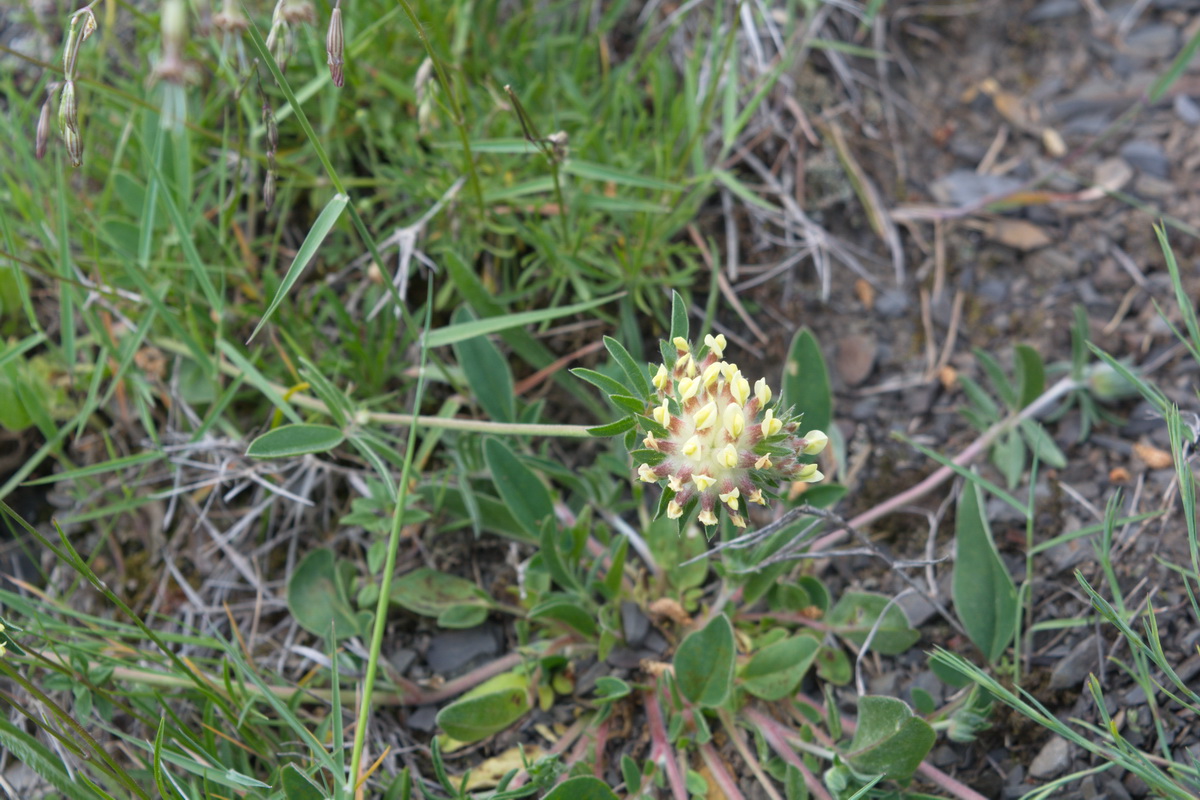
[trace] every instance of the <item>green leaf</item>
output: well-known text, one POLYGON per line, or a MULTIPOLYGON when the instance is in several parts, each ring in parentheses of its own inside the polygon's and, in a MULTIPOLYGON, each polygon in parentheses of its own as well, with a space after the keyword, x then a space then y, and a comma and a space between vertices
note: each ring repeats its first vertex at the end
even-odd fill
POLYGON ((651 385, 646 372, 619 341, 606 335, 602 340, 607 350, 625 374, 628 381, 627 385, 631 393, 644 399, 651 395, 651 385))
MULTIPOLYGON (((486 336, 477 336, 454 343, 455 354, 474 398, 493 421, 515 422, 516 412, 513 379, 507 360, 496 345, 486 336)), ((466 306, 459 306, 452 318, 456 324, 475 320, 474 316, 466 306)))
POLYGON ((293 764, 287 764, 281 772, 281 788, 287 800, 327 800, 327 794, 316 785, 312 780, 293 764))
POLYGON ((619 800, 612 791, 603 781, 591 776, 579 776, 565 781, 544 796, 543 800, 619 800))
POLYGON ((571 158, 563 166, 563 171, 578 178, 669 192, 682 192, 684 187, 679 184, 668 182, 637 173, 626 172, 601 164, 583 161, 571 158))
POLYGON ((637 418, 633 416, 627 416, 614 422, 586 429, 589 435, 598 438, 603 438, 620 435, 634 429, 637 425, 637 418))
POLYGON ((998 438, 991 448, 991 456, 993 465, 1004 475, 1007 487, 1011 490, 1018 485, 1026 463, 1026 452, 1024 441, 1017 430, 1009 430, 998 438))
POLYGON ((492 604, 491 598, 471 581, 429 568, 421 567, 400 577, 392 583, 390 601, 423 616, 440 618, 444 613, 456 608, 467 607, 481 608, 485 614, 492 604))
POLYGON ((68 772, 61 758, 35 738, 5 719, 0 719, 0 744, 16 759, 58 790, 67 800, 99 800, 100 796, 95 791, 68 772))
POLYGON ((632 690, 628 683, 619 678, 611 676, 603 676, 597 679, 594 691, 596 699, 602 702, 609 702, 626 696, 630 694, 632 690))
POLYGON ((779 700, 793 693, 814 661, 821 643, 809 636, 795 636, 764 647, 754 655, 741 673, 742 685, 751 695, 770 701, 779 700))
POLYGON ((828 431, 832 421, 832 395, 828 370, 816 338, 808 328, 802 328, 795 335, 791 343, 781 382, 782 398, 779 404, 783 407, 793 407, 804 415, 802 422, 804 431, 813 430, 828 431))
POLYGON ((997 360, 989 353, 979 348, 974 348, 973 352, 979 364, 991 382, 996 392, 1009 409, 1017 410, 1018 392, 1016 387, 1009 379, 997 360))
POLYGON ((319 636, 328 636, 333 625, 335 638, 339 640, 360 634, 361 620, 350 603, 344 583, 338 573, 338 567, 333 552, 326 548, 320 548, 309 553, 299 564, 288 581, 287 599, 288 607, 298 624, 309 632, 319 636))
POLYGON ((306 236, 282 281, 273 299, 249 338, 247 344, 253 339, 269 319, 300 276, 317 251, 322 241, 337 221, 349 200, 348 194, 335 194, 326 205, 306 236))
POLYGON ((865 643, 873 628, 875 632, 871 640, 871 649, 886 655, 896 655, 904 652, 914 645, 920 636, 919 632, 911 628, 907 618, 901 608, 882 594, 848 591, 842 595, 824 620, 837 634, 861 647, 865 643))
POLYGON ((982 491, 974 481, 968 481, 964 486, 958 503, 956 525, 956 561, 954 566, 952 592, 957 613, 969 636, 990 663, 996 663, 1013 639, 1019 607, 1015 585, 997 551, 984 511, 982 491))
POLYGON ((588 301, 565 306, 558 306, 534 311, 504 314, 447 326, 429 332, 425 338, 426 345, 431 348, 448 345, 476 337, 550 320, 588 310, 612 301, 621 295, 610 295, 588 301))
POLYGON ((670 344, 676 337, 689 338, 689 320, 686 303, 677 291, 672 291, 671 320, 671 326, 668 340, 670 344))
POLYGON ((486 619, 489 612, 487 607, 475 605, 462 605, 448 608, 437 616, 438 627, 450 629, 462 629, 476 627, 486 619))
POLYGON ((823 646, 819 649, 815 662, 816 673, 824 681, 837 685, 845 685, 849 683, 852 677, 852 669, 848 658, 844 650, 839 647, 823 646))
POLYGON ((342 431, 332 426, 316 424, 301 423, 282 426, 263 434, 252 441, 247 449, 246 455, 255 458, 282 458, 330 451, 342 443, 345 437, 342 431))
POLYGON ((553 514, 553 506, 550 492, 534 472, 521 461, 506 443, 498 439, 489 437, 484 441, 484 455, 497 490, 515 519, 527 533, 534 537, 540 536, 541 523, 553 514))
POLYGON ((491 679, 444 708, 437 714, 436 722, 448 735, 459 741, 467 743, 478 741, 501 731, 513 724, 530 710, 528 677, 520 673, 510 672, 491 679))
POLYGON ((1066 457, 1040 423, 1030 419, 1025 419, 1020 422, 1020 430, 1030 448, 1037 456, 1040 462, 1048 466, 1058 469, 1065 468, 1067 463, 1066 457))
POLYGON ((727 617, 722 614, 711 620, 704 629, 690 633, 678 647, 673 661, 676 681, 682 695, 691 702, 706 707, 720 706, 726 699, 731 690, 735 657, 733 630, 727 617))
POLYGON ((867 775, 883 774, 890 779, 904 781, 911 777, 935 742, 936 734, 928 723, 913 715, 907 704, 896 698, 876 696, 865 696, 859 699, 857 728, 845 756, 849 766, 857 772, 867 775))
POLYGON ((581 607, 578 599, 572 597, 557 596, 546 599, 529 610, 528 615, 529 619, 547 619, 556 621, 564 624, 588 638, 596 637, 597 629, 594 617, 590 612, 581 607))
POLYGON ((1038 352, 1029 345, 1017 344, 1014 350, 1014 366, 1017 380, 1018 408, 1024 408, 1039 397, 1045 388, 1045 372, 1043 360, 1038 352))
POLYGON ((625 385, 605 374, 585 368, 574 368, 569 371, 581 379, 586 381, 607 394, 627 394, 629 390, 625 385))
POLYGON ((564 552, 561 546, 561 532, 555 520, 548 517, 542 523, 540 534, 540 553, 542 561, 553 580, 562 588, 568 590, 580 590, 582 586, 567 561, 563 560, 564 552))

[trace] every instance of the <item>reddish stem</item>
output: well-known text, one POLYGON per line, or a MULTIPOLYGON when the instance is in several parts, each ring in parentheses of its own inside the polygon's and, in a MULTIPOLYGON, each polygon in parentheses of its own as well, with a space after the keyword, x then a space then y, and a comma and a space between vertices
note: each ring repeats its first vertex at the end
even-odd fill
POLYGON ((819 800, 833 800, 823 785, 786 742, 787 732, 779 723, 753 708, 747 708, 742 713, 757 726, 772 749, 789 764, 795 767, 800 771, 809 790, 819 800))
MULTIPOLYGON (((962 466, 970 462, 986 450, 997 437, 1023 420, 1031 418, 1044 411, 1061 397, 1079 386, 1071 378, 1063 378, 1013 417, 1001 421, 993 425, 953 460, 954 465, 962 466)), ((920 483, 849 520, 848 527, 861 528, 905 505, 912 503, 952 477, 956 472, 948 466, 942 466, 920 483)), ((809 552, 819 552, 841 541, 849 532, 845 529, 838 529, 814 541, 809 552)))
POLYGON ((729 774, 719 756, 716 752, 711 743, 706 743, 699 748, 703 759, 719 788, 727 800, 745 800, 744 796, 740 791, 733 777, 729 774))
POLYGON ((657 684, 645 693, 647 717, 652 741, 651 759, 663 762, 670 786, 675 800, 689 800, 685 780, 680 769, 677 757, 668 741, 661 708, 658 700, 657 684))

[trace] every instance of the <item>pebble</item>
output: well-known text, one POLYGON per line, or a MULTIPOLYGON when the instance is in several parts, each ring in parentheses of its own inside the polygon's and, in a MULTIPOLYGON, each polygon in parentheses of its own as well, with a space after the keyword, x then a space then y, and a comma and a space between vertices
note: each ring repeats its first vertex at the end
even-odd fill
POLYGON ((1167 178, 1169 174, 1169 162, 1161 146, 1156 142, 1145 140, 1133 140, 1123 145, 1120 149, 1120 154, 1130 165, 1146 174, 1160 178, 1167 178))
POLYGON ((1098 665, 1097 635, 1092 634, 1081 641, 1064 657, 1057 662, 1053 668, 1049 680, 1049 689, 1054 690, 1070 688, 1079 688, 1084 680, 1098 665))
POLYGON ((1125 55, 1135 58, 1147 59, 1170 58, 1174 55, 1179 43, 1179 27, 1168 24, 1151 24, 1138 29, 1126 37, 1123 50, 1125 55))
POLYGON ((877 340, 871 334, 853 334, 841 338, 837 343, 837 360, 835 366, 838 373, 844 383, 849 386, 856 386, 864 382, 873 370, 878 350, 877 340))
POLYGON ((1080 12, 1083 8, 1077 0, 1045 0, 1027 14, 1025 19, 1029 22, 1034 23, 1060 19, 1072 16, 1080 12))
POLYGON ((885 318, 897 318, 903 316, 912 305, 908 294, 902 290, 893 288, 884 291, 877 297, 874 307, 875 311, 885 318))
POLYGON ((1045 779, 1053 777, 1064 771, 1070 765, 1071 755, 1071 747, 1068 741, 1060 736, 1056 735, 1050 738, 1035 757, 1029 767, 1030 776, 1037 779, 1045 779))
POLYGON ((429 732, 434 730, 436 726, 436 716, 439 708, 435 705, 427 705, 419 707, 414 711, 407 715, 405 722, 408 728, 422 732, 429 732))
POLYGON ((645 639, 650 627, 650 622, 636 602, 623 601, 620 608, 621 612, 622 625, 625 641, 630 647, 638 647, 645 639))
POLYGON ((1132 187, 1135 194, 1148 199, 1163 199, 1179 197, 1179 188, 1170 181, 1147 174, 1142 174, 1137 177, 1132 187))
POLYGON ((1189 125, 1194 126, 1200 125, 1200 106, 1190 97, 1184 94, 1180 94, 1175 97, 1173 105, 1176 115, 1184 122, 1189 125))
POLYGON ((1011 177, 982 174, 969 170, 956 170, 932 182, 930 192, 938 202, 958 206, 966 206, 986 197, 1006 194, 1014 191, 1021 186, 1021 181, 1011 177))
POLYGON ((444 677, 448 677, 473 665, 473 662, 500 655, 500 644, 497 627, 488 623, 474 628, 441 632, 433 636, 425 655, 425 660, 432 671, 444 677))

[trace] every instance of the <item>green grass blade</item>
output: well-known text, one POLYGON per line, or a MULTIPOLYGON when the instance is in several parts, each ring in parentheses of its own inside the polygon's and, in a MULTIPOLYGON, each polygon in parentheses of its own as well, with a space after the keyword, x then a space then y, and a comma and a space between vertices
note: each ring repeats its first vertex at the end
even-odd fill
POLYGON ((274 297, 250 336, 245 343, 249 344, 271 317, 316 253, 321 243, 340 217, 349 200, 348 195, 339 193, 330 199, 310 229, 284 277, 274 297))

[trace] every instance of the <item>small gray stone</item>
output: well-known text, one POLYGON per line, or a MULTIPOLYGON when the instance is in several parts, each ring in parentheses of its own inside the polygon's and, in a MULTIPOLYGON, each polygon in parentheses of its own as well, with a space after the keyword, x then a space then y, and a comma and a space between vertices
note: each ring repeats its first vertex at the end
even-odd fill
POLYGON ((897 603, 904 612, 912 627, 918 628, 937 613, 937 609, 924 594, 913 592, 900 597, 897 603))
POLYGON ((650 628, 650 622, 636 602, 629 601, 623 601, 620 608, 624 637, 627 644, 632 647, 636 647, 643 642, 650 628))
POLYGON ((909 295, 901 289, 886 289, 876 299, 874 309, 882 316, 886 318, 897 318, 904 315, 908 310, 911 304, 909 295))
POLYGON ((1190 97, 1184 94, 1180 94, 1175 97, 1173 104, 1175 112, 1180 119, 1187 124, 1193 126, 1200 125, 1200 106, 1190 97))
POLYGON ((1021 181, 1011 177, 980 174, 970 170, 956 170, 934 181, 930 186, 930 192, 938 202, 958 206, 970 205, 984 198, 1010 193, 1021 187, 1021 181))
POLYGON ((1133 58, 1146 59, 1170 58, 1174 55, 1179 43, 1179 30, 1178 26, 1167 24, 1151 24, 1138 29, 1125 38, 1124 54, 1133 58))
POLYGON ((489 623, 474 628, 441 632, 433 636, 424 659, 432 671, 445 677, 466 669, 478 662, 498 655, 500 651, 500 644, 497 627, 489 623))
POLYGON ((1054 690, 1069 688, 1079 688, 1082 682, 1098 665, 1097 635, 1092 634, 1081 641, 1064 657, 1057 662, 1052 670, 1049 682, 1049 689, 1054 690))
POLYGON ((1157 142, 1146 140, 1133 140, 1123 145, 1120 149, 1120 155, 1130 165, 1146 174, 1160 178, 1167 178, 1169 174, 1169 162, 1162 148, 1157 142))
POLYGON ((1065 18, 1079 13, 1082 9, 1080 3, 1075 0, 1045 0, 1026 15, 1027 21, 1033 23, 1041 22, 1065 18))
POLYGON ((405 720, 407 727, 420 732, 429 732, 434 730, 436 726, 436 716, 439 708, 435 705, 427 705, 419 707, 408 715, 405 720))
POLYGON ((1051 778, 1062 772, 1069 766, 1071 758, 1071 746, 1069 742, 1060 736, 1055 735, 1046 743, 1035 757, 1029 767, 1030 776, 1037 779, 1044 779, 1051 778))

